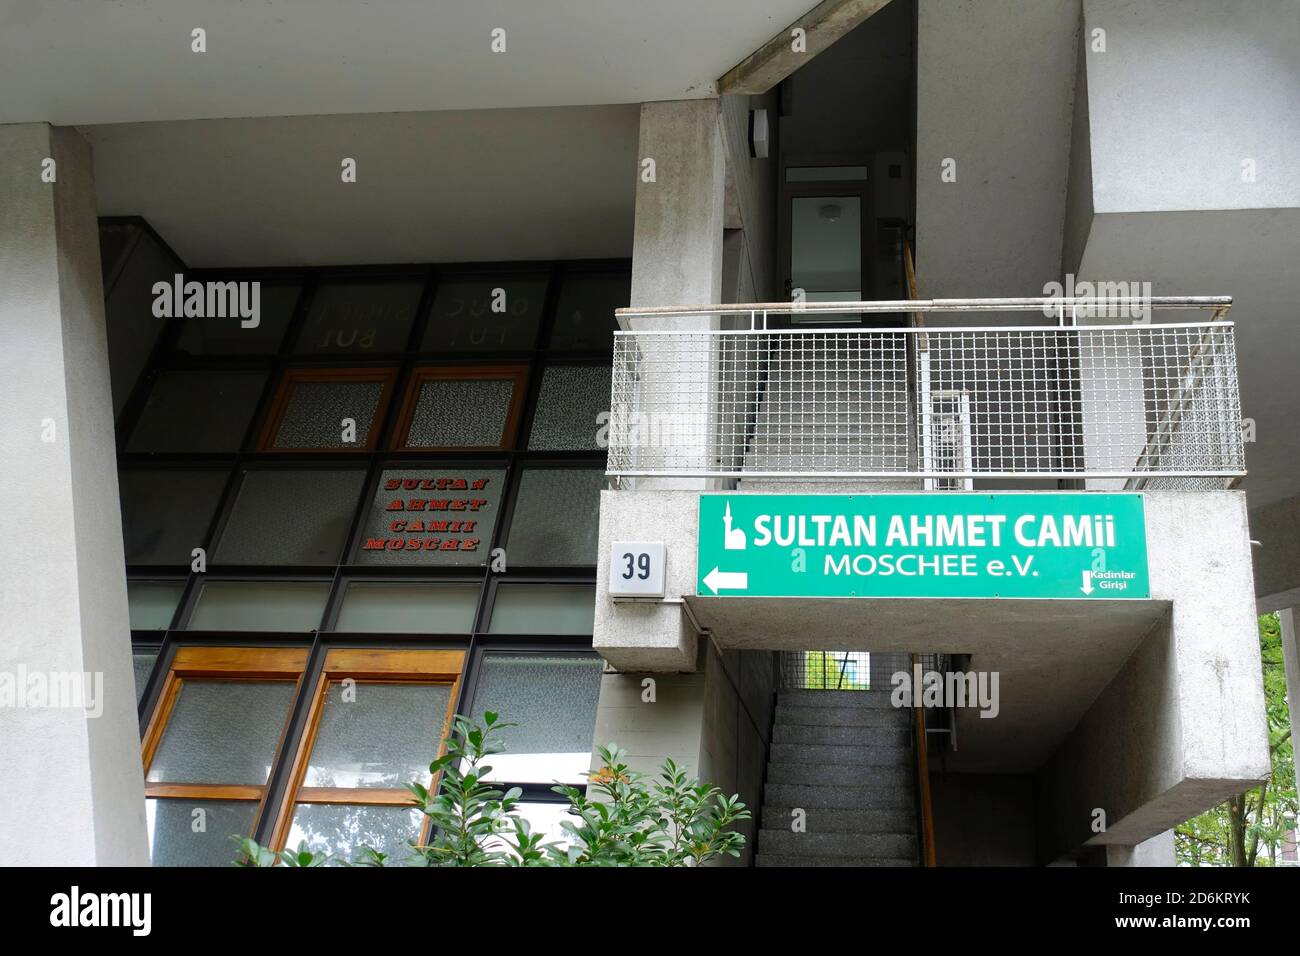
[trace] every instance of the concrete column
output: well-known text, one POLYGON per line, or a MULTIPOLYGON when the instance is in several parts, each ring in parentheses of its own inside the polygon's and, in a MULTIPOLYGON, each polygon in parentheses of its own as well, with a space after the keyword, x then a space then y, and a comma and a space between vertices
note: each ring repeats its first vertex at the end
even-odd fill
MULTIPOLYGON (((1286 608, 1278 612, 1281 628, 1281 636, 1283 652, 1292 741, 1300 741, 1300 637, 1297 633, 1294 608, 1286 608)), ((1297 791, 1300 792, 1300 762, 1295 765, 1297 791)))
MULTIPOLYGON (((722 301, 726 160, 718 99, 643 103, 641 112, 631 294, 631 306, 704 306, 722 301)), ((718 432, 713 420, 718 381, 715 344, 691 338, 663 337, 642 346, 644 377, 639 384, 639 410, 649 418, 642 430, 638 461, 652 469, 671 461, 678 471, 704 471, 716 466, 718 432)), ((674 319, 637 319, 631 324, 635 331, 670 330, 687 333, 719 328, 716 315, 674 319)), ((638 488, 706 488, 712 484, 705 478, 640 478, 633 483, 638 488)))
POLYGON ((7 865, 148 865, 142 770, 131 662, 121 525, 91 150, 75 131, 39 124, 0 126, 0 256, 5 280, 0 285, 0 436, 5 478, 0 513, 7 543, 0 551, 0 759, 7 783, 0 791, 0 861, 7 865), (41 180, 52 159, 55 183, 41 180))

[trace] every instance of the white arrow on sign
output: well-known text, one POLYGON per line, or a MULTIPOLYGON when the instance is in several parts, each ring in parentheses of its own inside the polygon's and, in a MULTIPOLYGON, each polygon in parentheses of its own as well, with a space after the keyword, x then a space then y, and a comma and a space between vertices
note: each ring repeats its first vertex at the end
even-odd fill
POLYGON ((1087 570, 1082 572, 1082 580, 1081 591, 1085 594, 1090 594, 1094 589, 1092 586, 1092 572, 1087 570))
POLYGON ((747 572, 721 572, 717 566, 703 578, 704 584, 716 595, 721 589, 738 590, 747 590, 748 578, 747 572))

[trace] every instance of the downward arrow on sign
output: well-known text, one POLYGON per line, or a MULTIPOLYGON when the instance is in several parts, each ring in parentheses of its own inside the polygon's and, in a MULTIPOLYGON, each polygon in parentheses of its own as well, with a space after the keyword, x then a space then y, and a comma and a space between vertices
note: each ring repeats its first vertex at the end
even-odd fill
POLYGON ((1085 594, 1090 594, 1094 589, 1092 586, 1092 572, 1087 570, 1082 572, 1082 580, 1081 591, 1085 594))
POLYGON ((721 572, 717 566, 703 578, 704 584, 716 595, 720 589, 739 590, 747 590, 748 578, 747 572, 721 572))

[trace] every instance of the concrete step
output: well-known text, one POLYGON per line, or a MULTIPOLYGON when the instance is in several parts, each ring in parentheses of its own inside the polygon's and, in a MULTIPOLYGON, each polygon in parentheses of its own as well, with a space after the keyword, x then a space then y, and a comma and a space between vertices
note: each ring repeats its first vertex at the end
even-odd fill
POLYGON ((768 762, 766 782, 770 784, 803 784, 811 786, 842 786, 855 787, 865 785, 903 787, 912 788, 913 770, 909 761, 908 765, 863 767, 859 765, 831 766, 816 763, 796 762, 768 762))
POLYGON ((901 785, 889 779, 878 782, 853 785, 833 785, 769 783, 764 787, 764 805, 796 807, 807 809, 869 809, 876 810, 910 808, 914 806, 911 783, 901 785))
POLYGON ((910 747, 863 745, 859 744, 848 746, 840 745, 772 743, 770 750, 769 760, 825 764, 829 766, 885 766, 910 765, 912 758, 910 747))
POLYGON ((764 867, 897 867, 919 866, 915 859, 864 857, 813 857, 757 853, 755 857, 755 866, 764 867))
POLYGON ((777 726, 814 725, 832 727, 866 727, 894 729, 898 728, 911 729, 912 711, 908 708, 822 707, 779 703, 776 709, 775 720, 777 726))
POLYGON ((910 729, 906 723, 847 726, 823 726, 803 724, 786 724, 778 720, 774 727, 772 741, 776 743, 828 745, 908 748, 911 743, 910 729))
POLYGON ((757 854, 771 853, 799 857, 833 858, 838 857, 913 858, 916 854, 916 837, 910 834, 878 833, 818 833, 811 830, 799 834, 788 829, 771 830, 764 828, 758 832, 757 854))
POLYGON ((784 825, 787 829, 794 820, 793 812, 796 808, 804 810, 807 833, 864 833, 868 834, 889 833, 915 836, 916 830, 915 812, 907 808, 875 809, 798 808, 772 805, 765 805, 760 813, 764 829, 780 830, 784 825))
POLYGON ((891 694, 887 692, 788 689, 784 688, 778 691, 777 704, 804 707, 828 707, 896 710, 890 700, 891 694))

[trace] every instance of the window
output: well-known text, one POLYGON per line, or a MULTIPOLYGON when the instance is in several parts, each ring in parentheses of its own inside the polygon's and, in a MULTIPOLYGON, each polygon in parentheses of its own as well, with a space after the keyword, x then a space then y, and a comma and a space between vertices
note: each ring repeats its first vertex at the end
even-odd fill
POLYGON ((285 374, 262 436, 260 449, 267 451, 339 449, 353 451, 370 450, 379 438, 377 424, 388 401, 396 369, 290 369, 285 374))
POLYGON ((281 565, 288 566, 335 565, 345 544, 349 524, 366 475, 362 470, 257 470, 245 470, 232 509, 215 551, 215 563, 233 565, 281 565))
POLYGON ((232 834, 251 834, 286 727, 294 695, 308 657, 307 648, 232 648, 182 647, 176 652, 143 743, 148 821, 152 859, 156 865, 224 865, 235 857, 232 834))
POLYGON ((483 279, 451 279, 438 283, 431 315, 421 348, 423 352, 469 352, 530 350, 534 348, 541 320, 547 286, 546 277, 503 276, 483 279))
POLYGON ((594 587, 582 585, 566 585, 503 583, 497 587, 489 631, 500 634, 572 635, 591 635, 594 621, 594 587))
POLYGON ((512 445, 518 427, 527 369, 523 366, 446 366, 448 367, 416 369, 398 427, 402 448, 434 450, 470 449, 503 449, 512 445))
POLYGON ((467 634, 472 631, 481 588, 477 582, 464 584, 404 582, 352 581, 347 584, 338 618, 334 627, 335 631, 446 634, 467 634))
POLYGON ((416 782, 432 787, 428 766, 441 752, 441 742, 449 729, 464 659, 460 652, 435 650, 394 650, 335 648, 327 653, 323 671, 316 685, 303 741, 295 758, 292 783, 277 829, 277 846, 307 844, 310 849, 348 856, 362 842, 390 855, 395 863, 404 860, 411 842, 420 839, 423 818, 405 784, 416 782))
POLYGON ((296 345, 295 353, 316 355, 401 352, 406 349, 421 297, 423 282, 417 278, 416 279, 325 281, 315 290, 306 319, 296 345))
POLYGON ((193 355, 214 356, 237 355, 269 355, 278 349, 288 327, 301 291, 301 282, 258 281, 258 322, 256 326, 245 327, 242 319, 235 321, 228 317, 192 317, 187 319, 177 344, 177 352, 193 355))
POLYGON ((611 352, 613 341, 612 333, 618 327, 613 310, 630 305, 631 280, 627 272, 568 277, 561 290, 549 346, 553 350, 611 352))
POLYGON ((228 476, 226 471, 165 469, 151 470, 131 470, 119 472, 126 563, 130 565, 191 565, 193 549, 206 545, 208 531, 228 476))
POLYGON ((608 485, 603 470, 566 468, 529 468, 523 472, 512 521, 507 550, 509 560, 517 566, 538 566, 591 565, 596 563, 600 491, 608 485))
POLYGON ((506 722, 519 724, 498 731, 506 752, 491 756, 492 780, 520 784, 583 783, 591 761, 591 746, 603 664, 598 656, 588 653, 532 653, 490 651, 483 653, 471 712, 480 724, 486 711, 502 714, 506 722))
POLYGON ((593 450, 601 447, 600 432, 608 417, 611 387, 611 369, 607 366, 554 365, 546 367, 529 440, 529 449, 560 450, 593 450))
POLYGON ((524 810, 540 829, 558 824, 552 778, 581 786, 591 744, 601 662, 591 653, 599 496, 606 484, 599 418, 609 405, 613 310, 629 302, 630 269, 626 263, 413 266, 383 275, 369 269, 241 270, 230 278, 260 282, 260 326, 185 317, 149 351, 139 379, 151 383, 120 406, 118 448, 137 695, 145 728, 148 816, 155 864, 230 863, 235 832, 274 846, 300 842, 346 856, 364 841, 401 860, 425 823, 401 783, 425 776, 464 680, 463 712, 492 707, 514 723, 501 781, 525 786, 524 810), (355 678, 356 700, 343 701, 346 676, 355 678), (207 835, 191 829, 199 810, 207 835))
POLYGON ((495 524, 505 490, 505 471, 498 469, 450 467, 444 470, 389 468, 382 472, 357 545, 356 563, 369 565, 480 566, 487 564, 495 524))
POLYGON ((128 602, 130 626, 132 630, 166 630, 170 625, 184 588, 184 581, 155 582, 144 580, 128 581, 128 602))
POLYGON ((165 372, 157 379, 127 447, 129 451, 157 453, 216 452, 235 452, 240 448, 264 387, 266 376, 263 372, 223 371, 199 371, 195 372, 165 372))
POLYGON ((329 590, 328 582, 304 582, 206 581, 202 586, 197 603, 188 623, 189 630, 214 630, 307 632, 319 627, 329 590))

